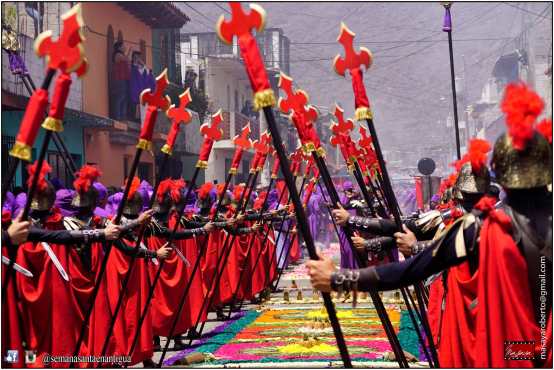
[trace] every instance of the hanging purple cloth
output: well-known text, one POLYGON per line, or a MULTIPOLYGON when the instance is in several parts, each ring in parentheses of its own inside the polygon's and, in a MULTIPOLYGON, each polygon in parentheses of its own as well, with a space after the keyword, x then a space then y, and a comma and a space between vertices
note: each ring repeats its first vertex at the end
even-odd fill
POLYGON ((143 76, 138 67, 134 63, 131 66, 131 74, 129 83, 130 89, 130 96, 132 104, 139 104, 140 93, 144 90, 144 85, 143 76))
POLYGON ((145 88, 150 88, 152 92, 153 91, 155 90, 156 82, 156 80, 151 70, 146 70, 143 72, 145 83, 145 88))
POLYGON ((12 74, 17 75, 21 74, 25 75, 29 74, 23 59, 22 58, 17 52, 10 51, 6 51, 8 52, 9 62, 9 67, 12 74))
POLYGON ((55 206, 59 208, 61 213, 65 217, 69 217, 73 216, 77 214, 77 209, 71 205, 72 200, 74 196, 75 192, 74 190, 66 189, 61 189, 56 192, 55 206))

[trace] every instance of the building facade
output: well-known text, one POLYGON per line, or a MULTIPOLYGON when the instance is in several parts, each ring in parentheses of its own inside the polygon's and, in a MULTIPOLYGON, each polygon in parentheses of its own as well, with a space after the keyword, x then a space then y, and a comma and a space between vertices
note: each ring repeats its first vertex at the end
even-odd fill
MULTIPOLYGON (((172 55, 152 51, 161 50, 159 35, 168 30, 179 30, 189 19, 171 3, 144 2, 140 3, 114 2, 106 3, 86 2, 80 5, 85 27, 83 31, 85 37, 84 46, 90 68, 82 79, 73 79, 64 119, 64 131, 60 135, 67 147, 77 167, 87 163, 99 165, 103 173, 100 180, 106 185, 121 186, 129 168, 135 149, 144 109, 139 107, 136 101, 142 86, 150 87, 162 63, 166 63, 171 77, 177 82, 169 89, 173 99, 184 90, 177 66, 174 47, 172 55), (120 42, 130 70, 120 76, 119 80, 127 82, 124 90, 118 89, 114 81, 114 46, 120 42), (133 67, 140 65, 140 78, 133 78, 133 67), (124 107, 115 114, 114 106, 117 100, 117 107, 124 107)), ((44 30, 52 30, 54 39, 58 36, 63 24, 60 16, 74 6, 73 2, 2 2, 2 28, 9 27, 15 31, 20 45, 20 54, 36 86, 40 83, 44 75, 44 61, 35 55, 32 46, 37 35, 44 30)), ((11 72, 8 58, 2 58, 2 170, 6 168, 9 158, 8 153, 15 139, 29 96, 19 76, 11 72)), ((65 186, 71 186, 73 175, 52 142, 46 158, 54 170, 49 178, 59 178, 65 186)), ((155 158, 146 152, 142 157, 138 172, 139 178, 154 182, 155 158)), ((168 121, 160 113, 154 138, 156 150, 163 144, 168 127, 168 121)), ((19 186, 25 183, 26 173, 17 172, 15 185, 19 186)), ((40 132, 33 153, 42 140, 43 132, 40 132)))
MULTIPOLYGON (((230 168, 235 147, 232 140, 246 124, 250 123, 252 140, 257 139, 266 128, 263 116, 253 110, 251 87, 242 62, 236 39, 232 46, 221 42, 215 33, 183 33, 181 37, 181 69, 185 74, 185 84, 199 91, 206 99, 206 119, 221 108, 224 120, 221 126, 224 132, 222 140, 214 144, 206 172, 206 180, 211 181, 224 182, 230 168)), ((289 74, 289 41, 281 29, 269 28, 256 36, 275 96, 279 96, 278 85, 279 71, 289 74)), ((242 166, 235 177, 235 183, 244 182, 248 175, 248 163, 254 153, 245 153, 242 166)), ((277 118, 286 142, 290 141, 286 119, 279 115, 277 118)), ((266 169, 260 180, 262 184, 267 183, 269 175, 266 169)))

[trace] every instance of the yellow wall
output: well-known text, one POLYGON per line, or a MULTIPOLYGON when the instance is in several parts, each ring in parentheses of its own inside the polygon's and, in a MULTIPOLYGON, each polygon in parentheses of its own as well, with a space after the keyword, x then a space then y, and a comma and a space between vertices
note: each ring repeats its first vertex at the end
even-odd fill
POLYGON ((88 113, 107 117, 109 113, 108 72, 107 38, 108 26, 112 26, 114 34, 114 40, 117 40, 118 31, 121 30, 127 48, 131 47, 134 50, 140 50, 139 44, 140 40, 144 40, 147 46, 146 51, 146 63, 148 67, 152 68, 152 49, 148 46, 152 46, 152 33, 150 28, 132 15, 113 3, 103 2, 82 2, 82 13, 85 24, 94 32, 86 32, 86 39, 84 44, 90 68, 83 80, 83 110, 88 113))
MULTIPOLYGON (((130 47, 134 50, 140 50, 139 41, 144 40, 146 44, 146 63, 148 67, 152 67, 152 34, 151 28, 114 3, 82 2, 82 13, 85 24, 92 30, 85 33, 86 38, 84 45, 90 67, 83 79, 83 111, 96 115, 105 117, 109 117, 108 66, 108 44, 107 40, 108 26, 112 25, 115 41, 121 29, 126 49, 130 47)), ((116 145, 110 143, 109 131, 90 128, 86 130, 85 150, 87 162, 98 163, 103 173, 100 181, 107 185, 121 186, 123 182, 124 157, 128 158, 129 167, 136 150, 134 145, 116 145)), ((141 162, 153 163, 153 157, 148 153, 144 153, 141 158, 141 162)), ((116 123, 116 126, 125 127, 123 123, 116 123)))

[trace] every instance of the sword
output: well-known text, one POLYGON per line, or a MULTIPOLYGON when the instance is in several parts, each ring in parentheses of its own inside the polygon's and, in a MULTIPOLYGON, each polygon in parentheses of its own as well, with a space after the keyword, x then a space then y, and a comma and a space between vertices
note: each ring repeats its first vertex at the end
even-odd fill
POLYGON ((190 263, 182 253, 179 248, 175 247, 171 248, 176 252, 180 259, 182 259, 186 266, 189 267, 190 267, 190 263))
MULTIPOLYGON (((159 264, 157 259, 156 257, 152 257, 151 260, 154 265, 158 265, 159 264)), ((147 248, 144 244, 144 243, 141 242, 140 244, 140 248, 146 250, 147 250, 147 248)))
POLYGON ((22 274, 27 277, 32 278, 33 276, 33 274, 28 270, 16 263, 11 264, 11 263, 10 259, 5 256, 2 256, 2 263, 9 266, 10 265, 12 265, 14 270, 22 274))
MULTIPOLYGON (((174 251, 175 251, 178 257, 184 262, 187 267, 190 267, 190 263, 183 254, 180 250, 180 249, 172 245, 168 246, 174 251)), ((167 246, 169 244, 167 243, 163 246, 167 246)))
POLYGON ((62 277, 65 281, 69 281, 69 277, 65 270, 64 269, 59 260, 47 242, 41 242, 41 244, 54 264, 56 268, 62 277))

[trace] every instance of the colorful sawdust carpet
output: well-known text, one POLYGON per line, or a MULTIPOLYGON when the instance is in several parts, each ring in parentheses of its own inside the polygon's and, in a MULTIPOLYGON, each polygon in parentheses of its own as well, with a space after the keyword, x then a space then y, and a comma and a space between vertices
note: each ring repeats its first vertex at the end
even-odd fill
MULTIPOLYGON (((231 323, 226 323, 215 329, 215 335, 195 348, 195 352, 211 353, 216 358, 211 364, 225 364, 251 362, 296 362, 341 361, 332 330, 327 322, 327 314, 320 306, 310 305, 266 310, 261 312, 254 311, 242 312, 239 319, 231 323)), ((337 312, 352 360, 367 362, 382 360, 384 353, 391 350, 376 312, 371 306, 355 308, 337 308, 337 312)), ((409 332, 409 320, 404 320, 404 313, 399 311, 397 306, 391 306, 386 309, 398 335, 404 349, 417 355, 417 342, 409 332)), ((178 354, 166 361, 165 365, 171 365, 193 350, 189 350, 178 354)))
MULTIPOLYGON (((286 271, 283 275, 282 278, 283 281, 292 280, 301 280, 305 279, 309 280, 309 277, 307 273, 307 269, 304 262, 293 267, 290 271, 286 271)), ((323 255, 330 258, 337 263, 340 263, 340 247, 338 243, 332 243, 326 248, 321 248, 320 251, 323 255)))

